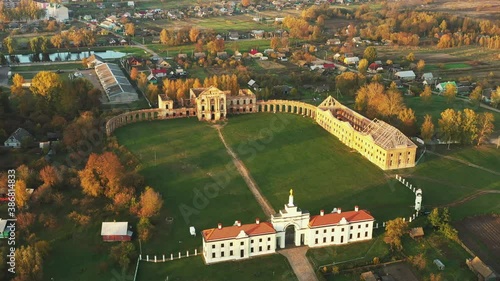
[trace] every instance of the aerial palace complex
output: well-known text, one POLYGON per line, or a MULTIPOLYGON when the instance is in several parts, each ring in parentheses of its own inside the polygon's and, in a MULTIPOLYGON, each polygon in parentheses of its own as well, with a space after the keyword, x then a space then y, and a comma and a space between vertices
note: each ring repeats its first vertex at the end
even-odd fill
POLYGON ((416 152, 417 146, 399 130, 383 121, 376 119, 371 120, 343 105, 332 97, 327 97, 318 107, 302 102, 286 100, 279 100, 257 101, 254 93, 247 89, 239 90, 238 95, 231 95, 229 91, 223 91, 213 87, 207 88, 194 88, 190 90, 190 98, 184 101, 180 106, 174 107, 174 101, 165 95, 158 95, 158 108, 127 112, 112 118, 106 124, 107 135, 111 135, 116 128, 130 123, 148 120, 180 118, 185 117, 196 117, 200 120, 207 121, 214 121, 225 120, 230 114, 244 114, 262 112, 282 112, 298 114, 314 119, 316 123, 335 136, 344 144, 357 151, 371 162, 384 170, 407 168, 415 166, 416 152))

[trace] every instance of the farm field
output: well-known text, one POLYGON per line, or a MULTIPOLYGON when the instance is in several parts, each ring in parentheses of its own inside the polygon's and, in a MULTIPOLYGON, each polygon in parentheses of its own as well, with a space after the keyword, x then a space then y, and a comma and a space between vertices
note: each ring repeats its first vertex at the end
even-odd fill
POLYGON ((476 113, 488 112, 493 113, 495 120, 494 119, 495 131, 500 130, 500 113, 480 108, 475 107, 467 100, 456 98, 454 102, 450 103, 447 102, 444 96, 433 95, 431 101, 427 104, 423 102, 419 97, 412 97, 404 96, 404 101, 407 107, 411 108, 415 111, 415 115, 417 119, 417 124, 421 125, 424 120, 424 116, 427 114, 431 115, 436 129, 438 128, 438 121, 440 118, 440 113, 449 108, 462 111, 466 108, 473 109, 476 113))
POLYGON ((454 224, 459 232, 459 236, 462 241, 487 264, 492 267, 495 271, 500 272, 500 216, 484 215, 482 216, 470 217, 454 224))
POLYGON ((164 263, 150 263, 142 262, 140 265, 137 281, 159 280, 182 281, 193 281, 197 280, 212 281, 232 280, 251 281, 255 280, 284 281, 296 281, 297 279, 285 257, 279 254, 265 256, 237 262, 227 262, 206 266, 201 256, 176 260, 164 263))
POLYGON ((424 71, 433 72, 435 77, 441 77, 443 81, 457 79, 463 77, 471 76, 478 79, 486 78, 490 77, 491 72, 498 74, 498 70, 500 66, 500 62, 498 59, 498 52, 476 46, 465 46, 448 49, 438 49, 435 47, 427 47, 411 48, 387 46, 377 46, 378 58, 385 62, 388 58, 396 62, 400 58, 406 57, 410 52, 413 52, 417 61, 421 59, 427 63, 424 71))

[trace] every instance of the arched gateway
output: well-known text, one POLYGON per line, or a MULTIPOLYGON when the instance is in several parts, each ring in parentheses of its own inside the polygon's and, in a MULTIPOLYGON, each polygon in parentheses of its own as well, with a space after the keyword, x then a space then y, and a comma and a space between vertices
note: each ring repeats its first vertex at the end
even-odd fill
POLYGON ((226 261, 244 259, 252 257, 274 253, 278 250, 287 247, 305 245, 311 247, 318 247, 341 244, 372 239, 372 234, 374 219, 367 210, 361 210, 356 206, 353 211, 342 212, 340 208, 334 208, 332 212, 326 215, 323 210, 317 215, 310 216, 309 212, 300 210, 294 203, 293 191, 291 189, 288 202, 284 205, 284 209, 271 216, 270 222, 261 222, 258 218, 253 224, 242 224, 239 220, 233 225, 224 227, 219 223, 217 228, 202 230, 203 242, 203 256, 207 264, 226 261))

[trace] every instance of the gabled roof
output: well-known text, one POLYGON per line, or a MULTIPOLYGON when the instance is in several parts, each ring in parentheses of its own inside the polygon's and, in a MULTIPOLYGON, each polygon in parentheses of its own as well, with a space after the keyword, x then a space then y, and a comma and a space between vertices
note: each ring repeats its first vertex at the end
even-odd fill
POLYGON ((26 138, 32 138, 32 136, 29 132, 22 128, 18 128, 16 131, 11 134, 9 138, 13 138, 19 141, 21 141, 26 138))
POLYGON ((7 220, 1 219, 0 220, 0 232, 4 232, 6 228, 7 222, 7 220))
POLYGON ((409 78, 413 77, 414 78, 416 76, 414 72, 411 70, 407 71, 400 71, 395 73, 395 76, 402 78, 409 78))
POLYGON ((127 235, 128 233, 128 222, 103 222, 102 225, 101 232, 101 236, 122 235, 127 235))
POLYGON ((171 100, 169 96, 168 98, 168 95, 164 94, 160 94, 159 97, 160 97, 162 101, 167 101, 171 100))
POLYGON ((385 149, 391 149, 401 147, 412 147, 416 146, 413 142, 400 131, 396 128, 390 125, 383 121, 377 119, 373 119, 372 121, 365 126, 362 133, 366 135, 370 135, 375 143, 379 146, 385 149))
POLYGON ((321 107, 326 108, 333 108, 336 103, 336 101, 332 96, 328 96, 318 107, 323 108, 321 107))
POLYGON ((470 262, 470 266, 478 273, 483 277, 486 278, 491 276, 495 276, 495 273, 476 256, 476 257, 471 260, 470 262))
POLYGON ((219 240, 232 239, 238 237, 242 231, 248 236, 254 236, 277 233, 276 231, 271 223, 267 222, 260 222, 259 224, 255 223, 251 224, 246 224, 239 226, 233 226, 218 228, 207 229, 202 231, 202 234, 206 242, 219 240))
POLYGON ((338 213, 337 212, 328 214, 312 216, 308 225, 312 228, 338 224, 343 218, 349 223, 374 220, 374 217, 370 215, 368 211, 364 210, 357 211, 350 211, 338 213))

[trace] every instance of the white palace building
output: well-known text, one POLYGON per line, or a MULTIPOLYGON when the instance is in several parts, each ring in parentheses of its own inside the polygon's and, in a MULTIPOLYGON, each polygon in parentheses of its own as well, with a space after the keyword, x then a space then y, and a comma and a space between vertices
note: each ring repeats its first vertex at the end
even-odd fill
POLYGON ((270 222, 261 222, 258 218, 253 224, 242 224, 239 220, 232 226, 224 227, 219 223, 217 228, 202 230, 203 242, 203 256, 207 264, 244 259, 257 256, 275 253, 277 249, 285 248, 288 243, 297 246, 306 245, 310 247, 319 247, 343 244, 371 239, 375 219, 368 211, 359 209, 357 205, 353 211, 342 212, 341 208, 336 208, 330 213, 326 213, 321 209, 320 214, 311 217, 308 211, 303 211, 293 204, 293 191, 290 189, 289 201, 279 213, 272 216, 270 222))

